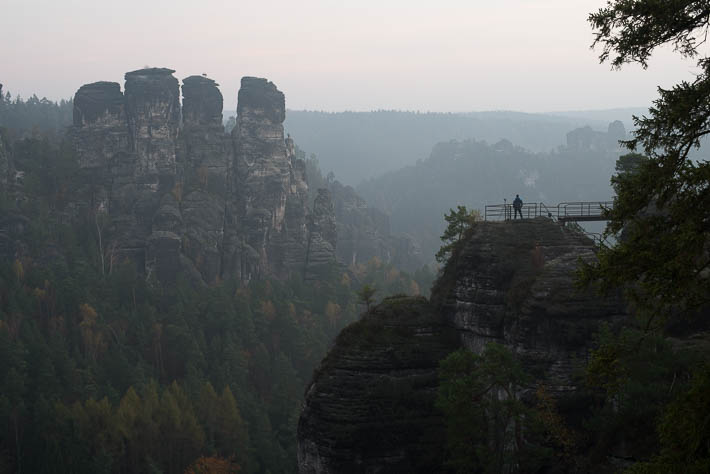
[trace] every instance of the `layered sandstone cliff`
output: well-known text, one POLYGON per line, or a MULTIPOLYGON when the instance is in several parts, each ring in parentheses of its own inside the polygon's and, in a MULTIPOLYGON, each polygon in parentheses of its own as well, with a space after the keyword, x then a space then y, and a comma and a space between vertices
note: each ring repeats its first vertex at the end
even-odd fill
POLYGON ((386 300, 357 322, 342 331, 333 348, 321 365, 306 393, 306 400, 298 426, 299 446, 299 473, 395 473, 440 472, 445 434, 442 417, 433 408, 438 382, 437 373, 438 361, 457 348, 457 333, 445 324, 434 308, 424 298, 396 297, 386 300))
POLYGON ((601 298, 592 292, 577 290, 574 281, 578 258, 594 259, 594 243, 586 237, 544 218, 506 223, 479 222, 451 258, 432 292, 432 300, 408 300, 400 306, 386 300, 361 321, 344 330, 309 386, 299 425, 299 468, 301 473, 376 472, 444 472, 444 467, 430 464, 443 457, 443 436, 434 444, 420 433, 442 433, 442 421, 434 406, 434 393, 437 388, 436 367, 447 354, 461 346, 480 354, 488 342, 498 342, 516 353, 533 382, 519 394, 523 399, 540 385, 558 401, 570 400, 578 394, 580 369, 585 365, 595 332, 604 323, 613 323, 624 317, 625 307, 619 298, 601 298), (442 334, 453 331, 456 341, 452 344, 432 344, 433 333, 442 334), (412 462, 430 463, 426 469, 412 469, 412 462), (413 400, 419 401, 416 411, 408 409, 413 400), (429 461, 420 459, 425 448, 429 461), (397 337, 387 337, 393 331, 397 337))
POLYGON ((320 238, 319 229, 312 236, 308 226, 311 212, 307 207, 307 185, 304 163, 295 157, 284 136, 285 99, 275 85, 265 79, 244 77, 239 94, 237 125, 230 136, 225 133, 222 124, 223 99, 215 81, 202 76, 190 76, 183 81, 181 106, 179 83, 169 68, 149 68, 126 73, 125 94, 117 83, 101 82, 81 86, 75 97, 74 124, 70 133, 76 152, 79 170, 74 179, 73 213, 95 223, 102 236, 102 251, 109 267, 115 261, 130 260, 150 277, 171 282, 181 271, 202 284, 228 278, 249 279, 254 277, 287 275, 291 272, 305 272, 309 261, 334 261, 335 240, 330 247, 314 246, 317 255, 309 256, 309 242, 320 238))
POLYGON ((601 298, 595 291, 576 288, 575 277, 579 259, 590 260, 595 258, 593 242, 583 234, 566 228, 544 218, 502 223, 483 223, 476 225, 458 255, 448 265, 432 293, 432 300, 448 323, 460 333, 463 346, 479 354, 488 342, 496 342, 511 348, 521 360, 525 369, 545 384, 547 391, 557 397, 578 389, 577 371, 585 365, 593 335, 602 323, 614 323, 622 320, 627 312, 620 297, 601 298))

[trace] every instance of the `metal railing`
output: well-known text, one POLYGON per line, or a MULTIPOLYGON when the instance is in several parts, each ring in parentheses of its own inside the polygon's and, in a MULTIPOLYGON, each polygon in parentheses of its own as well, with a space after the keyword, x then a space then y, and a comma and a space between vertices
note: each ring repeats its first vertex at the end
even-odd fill
POLYGON ((604 212, 612 207, 613 201, 600 201, 598 202, 566 202, 558 204, 557 209, 557 219, 562 222, 569 221, 583 221, 606 220, 604 212))
MULTIPOLYGON (((510 220, 515 219, 513 205, 506 203, 505 204, 485 205, 484 220, 510 220)), ((521 209, 522 218, 531 218, 538 217, 540 208, 538 203, 524 203, 521 209)))
MULTIPOLYGON (((552 207, 549 207, 543 203, 524 203, 521 209, 522 218, 526 219, 538 217, 546 217, 564 223, 568 221, 597 221, 606 220, 605 211, 611 209, 613 201, 596 201, 592 202, 564 202, 552 207)), ((508 220, 512 220, 516 218, 512 204, 505 203, 501 204, 486 205, 484 212, 484 220, 489 221, 508 220)))

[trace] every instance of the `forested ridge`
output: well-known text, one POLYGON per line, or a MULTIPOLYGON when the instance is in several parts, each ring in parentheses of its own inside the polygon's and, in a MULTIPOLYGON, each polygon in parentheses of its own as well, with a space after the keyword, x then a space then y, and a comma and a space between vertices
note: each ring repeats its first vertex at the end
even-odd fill
POLYGON ((346 184, 356 186, 362 181, 411 165, 426 158, 434 145, 451 140, 470 140, 485 141, 492 144, 505 139, 533 152, 547 153, 565 143, 565 134, 578 127, 591 126, 597 130, 604 130, 611 120, 625 120, 627 129, 630 125, 630 110, 610 111, 607 115, 581 112, 574 116, 497 111, 462 113, 427 113, 385 110, 365 112, 324 112, 289 110, 286 115, 285 128, 296 140, 302 148, 317 155, 325 172, 333 172, 335 176, 346 184))
POLYGON ((566 201, 609 201, 614 193, 608 181, 614 170, 614 164, 619 155, 618 147, 603 149, 561 147, 550 153, 534 153, 506 140, 493 144, 472 140, 452 141, 436 144, 428 158, 417 163, 363 182, 357 187, 357 191, 372 205, 389 213, 393 232, 409 234, 419 243, 426 258, 431 261, 440 244, 439 236, 444 229, 444 213, 459 203, 483 212, 486 204, 511 203, 517 193, 526 202, 543 202, 549 206, 566 201))
POLYGON ((53 135, 61 131, 66 127, 71 124, 73 111, 73 100, 61 100, 57 102, 50 100, 45 97, 40 98, 35 94, 25 100, 18 95, 14 96, 0 84, 0 126, 16 133, 30 133, 34 131, 53 135))

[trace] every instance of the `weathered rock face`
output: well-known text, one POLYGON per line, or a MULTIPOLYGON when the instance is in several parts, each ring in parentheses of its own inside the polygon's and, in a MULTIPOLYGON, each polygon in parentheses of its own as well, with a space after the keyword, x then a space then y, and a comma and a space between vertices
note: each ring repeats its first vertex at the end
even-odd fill
POLYGON ((582 234, 567 229, 544 218, 509 223, 479 223, 452 265, 448 264, 432 296, 446 320, 460 332, 463 346, 479 354, 490 341, 505 345, 516 353, 529 373, 534 375, 537 382, 543 383, 550 394, 559 397, 578 389, 575 374, 586 362, 593 335, 603 322, 612 323, 625 317, 625 307, 620 298, 600 298, 595 292, 576 289, 574 280, 579 258, 590 260, 595 258, 593 242, 582 234))
POLYGON ((614 121, 609 124, 607 132, 599 132, 594 130, 588 126, 576 129, 571 131, 566 135, 567 147, 572 150, 579 151, 613 151, 618 150, 620 146, 618 142, 626 138, 626 133, 624 125, 621 121, 614 121))
POLYGON ((75 180, 75 200, 73 204, 78 212, 108 213, 113 190, 114 174, 132 174, 132 170, 126 169, 121 164, 130 161, 129 157, 130 139, 125 110, 125 100, 118 83, 108 82, 98 82, 82 86, 75 95, 73 126, 70 133, 73 142, 80 171, 75 180))
POLYGON ((335 208, 338 240, 337 255, 339 260, 348 265, 363 264, 375 257, 385 262, 392 263, 405 270, 414 270, 422 265, 421 252, 411 239, 404 236, 395 237, 391 234, 388 215, 378 209, 371 207, 350 186, 344 186, 335 180, 330 186, 335 208))
POLYGON ((441 472, 443 446, 445 435, 442 418, 433 408, 438 383, 437 362, 457 347, 457 336, 424 298, 395 298, 386 300, 361 320, 342 331, 334 347, 323 362, 307 391, 306 400, 299 423, 299 473, 396 473, 441 472))
POLYGON ((626 139, 626 131, 624 126, 621 121, 616 120, 616 121, 610 123, 608 127, 607 137, 608 139, 609 145, 612 149, 615 148, 619 148, 620 146, 618 142, 626 139))
POLYGON ((477 224, 458 252, 453 255, 433 290, 431 304, 422 299, 415 305, 408 303, 391 311, 392 302, 385 302, 361 321, 345 329, 315 375, 307 394, 299 425, 299 473, 393 472, 446 472, 442 466, 433 464, 421 469, 405 464, 418 459, 416 447, 429 454, 431 463, 443 456, 443 426, 433 406, 437 363, 450 352, 461 346, 480 353, 488 342, 498 342, 514 352, 533 379, 523 398, 540 384, 558 400, 577 395, 578 382, 575 376, 586 362, 594 333, 602 323, 613 323, 625 317, 625 306, 619 298, 603 299, 590 292, 577 291, 573 282, 578 258, 594 259, 593 241, 548 220, 541 218, 516 222, 477 224), (431 328, 438 328, 438 335, 450 329, 455 335, 456 343, 439 345, 426 343, 433 341, 431 328), (422 443, 418 433, 436 432, 440 443, 422 443), (414 374, 425 374, 430 383, 420 383, 414 374), (421 403, 416 410, 409 410, 413 399, 421 403), (412 373, 411 384, 401 384, 412 373), (396 339, 384 334, 397 333, 396 339), (389 416, 401 409, 400 416, 389 416))
POLYGON ((285 110, 284 96, 271 82, 257 78, 244 78, 239 95, 238 122, 231 137, 225 133, 222 124, 223 99, 215 81, 202 76, 190 76, 183 81, 183 109, 179 100, 180 88, 170 69, 149 68, 126 73, 125 95, 117 83, 101 82, 82 86, 75 96, 74 126, 71 133, 78 159, 79 171, 75 178, 74 215, 85 215, 98 222, 101 213, 110 216, 110 241, 106 243, 113 259, 117 256, 131 259, 150 276, 155 275, 160 281, 171 281, 182 269, 194 280, 210 283, 226 278, 248 279, 257 276, 281 276, 293 271, 305 272, 309 237, 305 163, 295 157, 293 140, 284 140, 283 125, 285 110))
POLYGON ((177 80, 172 74, 173 70, 162 68, 149 68, 126 73, 125 95, 132 150, 136 152, 138 159, 136 173, 139 182, 153 191, 171 190, 176 173, 176 140, 180 124, 179 84, 177 80))
POLYGON ((257 253, 258 259, 255 266, 249 265, 247 269, 248 274, 259 275, 271 272, 270 264, 274 259, 269 254, 276 251, 271 244, 278 240, 275 236, 283 230, 287 199, 290 191, 291 164, 287 152, 284 138, 283 123, 285 116, 285 101, 283 93, 279 91, 273 83, 261 78, 245 77, 242 81, 238 97, 237 124, 232 133, 235 150, 234 175, 236 195, 236 211, 243 221, 246 230, 245 243, 257 253))
POLYGON ((337 240, 337 230, 334 206, 332 201, 330 192, 326 189, 322 188, 318 190, 318 194, 314 201, 313 211, 310 217, 308 242, 306 260, 306 278, 317 275, 319 269, 335 260, 336 256, 337 240))
POLYGON ((181 179, 178 184, 181 200, 181 210, 184 222, 183 253, 193 262, 207 283, 223 277, 222 256, 225 228, 225 216, 228 200, 231 196, 230 175, 232 167, 232 145, 222 126, 222 114, 223 100, 217 84, 213 80, 200 76, 190 76, 183 81, 183 128, 181 132, 178 153, 181 179))
POLYGON ((183 119, 186 124, 204 125, 213 126, 217 125, 222 126, 223 97, 218 88, 218 84, 213 80, 203 76, 191 76, 183 80, 182 93, 183 91, 183 119))

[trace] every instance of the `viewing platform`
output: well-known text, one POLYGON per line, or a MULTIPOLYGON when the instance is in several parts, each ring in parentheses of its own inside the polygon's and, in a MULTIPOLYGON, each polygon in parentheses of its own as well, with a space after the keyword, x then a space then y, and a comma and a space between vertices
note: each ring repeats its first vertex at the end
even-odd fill
MULTIPOLYGON (((543 203, 524 203, 521 209, 521 213, 524 219, 540 217, 547 217, 563 224, 571 221, 576 222, 603 221, 608 220, 604 212, 613 208, 613 201, 594 201, 592 202, 563 202, 556 205, 547 205, 543 203)), ((512 203, 485 205, 484 220, 489 221, 506 221, 514 219, 514 211, 512 203)))

